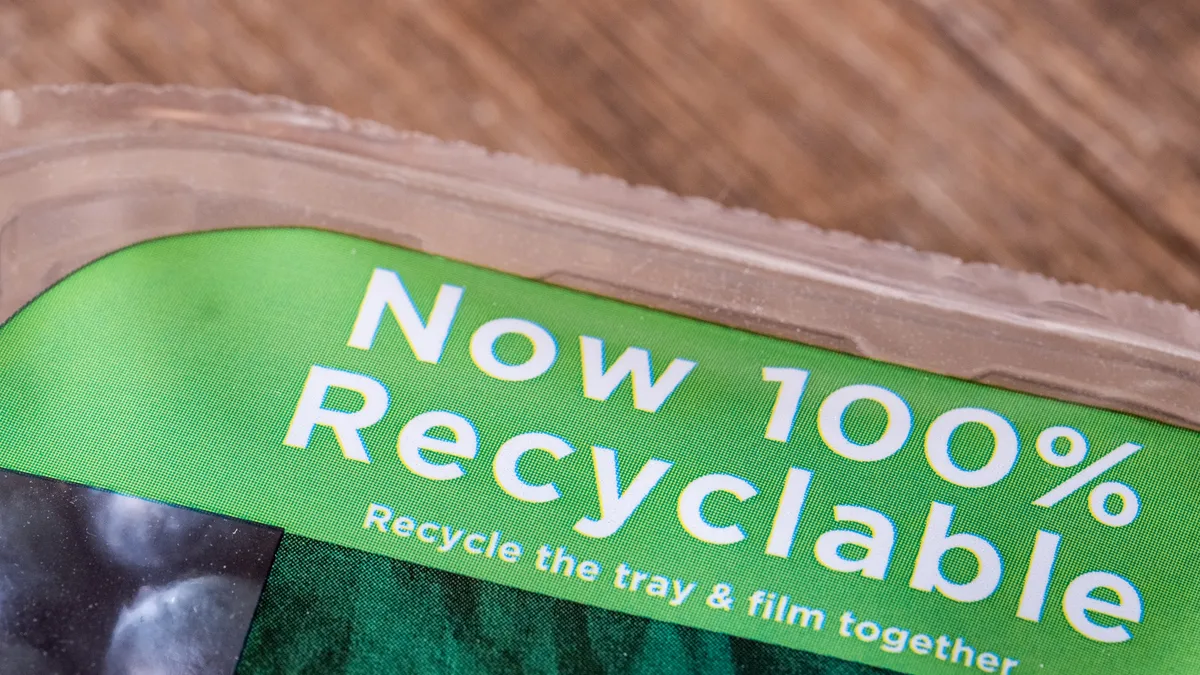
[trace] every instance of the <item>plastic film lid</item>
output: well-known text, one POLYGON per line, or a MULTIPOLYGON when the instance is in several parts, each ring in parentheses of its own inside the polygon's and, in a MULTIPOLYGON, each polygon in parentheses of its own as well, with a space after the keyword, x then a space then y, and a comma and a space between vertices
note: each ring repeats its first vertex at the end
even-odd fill
POLYGON ((1154 301, 1135 294, 1113 293, 881 243, 647 188, 391 129, 282 99, 186 88, 81 86, 0 92, 0 320, 6 319, 52 284, 98 257, 147 239, 194 231, 265 225, 309 225, 355 234, 581 290, 754 331, 945 374, 1200 428, 1200 411, 1189 403, 1200 398, 1200 316, 1185 307, 1154 301))

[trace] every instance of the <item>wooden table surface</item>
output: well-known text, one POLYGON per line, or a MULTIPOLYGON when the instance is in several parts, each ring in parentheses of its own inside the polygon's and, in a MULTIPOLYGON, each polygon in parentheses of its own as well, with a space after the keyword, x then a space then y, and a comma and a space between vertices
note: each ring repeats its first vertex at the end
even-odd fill
POLYGON ((278 94, 373 120, 721 201, 844 231, 1108 288, 1132 290, 1200 308, 1200 0, 583 0, 401 0, 282 2, 271 0, 7 0, 0 3, 0 88, 72 81, 186 83, 278 94))

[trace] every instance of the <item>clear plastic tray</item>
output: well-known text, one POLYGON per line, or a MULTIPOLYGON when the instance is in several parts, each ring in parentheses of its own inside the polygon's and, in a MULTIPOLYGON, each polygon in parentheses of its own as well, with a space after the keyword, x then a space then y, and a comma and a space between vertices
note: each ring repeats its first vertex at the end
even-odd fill
POLYGON ((141 241, 189 231, 279 224, 315 226, 368 237, 527 277, 770 335, 1028 392, 1129 412, 1199 429, 1200 317, 1185 307, 1156 302, 1134 294, 1115 294, 857 238, 617 181, 402 132, 283 100, 227 91, 121 86, 109 88, 85 86, 0 92, 0 322, 66 275, 100 256, 141 241))

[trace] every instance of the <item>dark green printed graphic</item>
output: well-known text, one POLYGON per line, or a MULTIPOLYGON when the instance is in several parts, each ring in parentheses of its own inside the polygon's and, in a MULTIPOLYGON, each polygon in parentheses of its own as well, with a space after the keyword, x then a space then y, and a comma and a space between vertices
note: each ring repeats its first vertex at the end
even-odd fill
POLYGON ((378 673, 496 675, 513 673, 579 675, 591 674, 732 675, 771 673, 782 675, 883 675, 886 671, 828 657, 623 614, 524 591, 360 551, 287 535, 281 544, 237 675, 344 673, 348 675, 374 675, 378 673))
POLYGON ((1200 534, 1196 433, 1144 419, 984 386, 674 316, 361 239, 301 228, 214 232, 160 240, 121 251, 72 275, 0 327, 0 466, 284 528, 288 533, 592 607, 909 673, 1192 673, 1200 671, 1200 586, 1191 568, 1200 534))

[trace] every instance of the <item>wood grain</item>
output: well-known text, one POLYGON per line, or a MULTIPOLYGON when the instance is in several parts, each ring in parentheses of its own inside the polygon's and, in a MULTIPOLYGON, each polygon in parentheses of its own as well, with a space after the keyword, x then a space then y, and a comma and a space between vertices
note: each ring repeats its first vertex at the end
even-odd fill
POLYGON ((68 81, 186 83, 278 94, 393 125, 573 166, 837 229, 1081 282, 1200 305, 1200 2, 1189 0, 789 0, 610 0, 606 2, 377 0, 339 3, 214 0, 11 0, 0 7, 0 87, 68 81))

